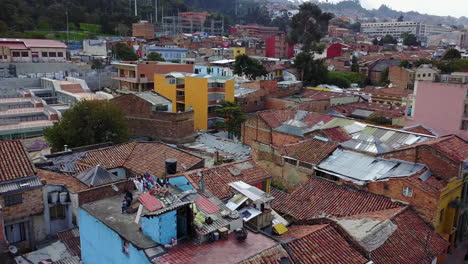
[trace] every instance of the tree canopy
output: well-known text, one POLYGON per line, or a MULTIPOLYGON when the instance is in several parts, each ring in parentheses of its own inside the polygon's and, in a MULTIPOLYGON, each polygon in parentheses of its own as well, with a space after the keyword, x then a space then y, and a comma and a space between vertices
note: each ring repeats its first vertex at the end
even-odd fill
POLYGON ((289 38, 292 42, 297 43, 303 44, 303 51, 307 52, 311 50, 313 43, 318 41, 324 36, 328 29, 328 25, 331 18, 333 18, 333 14, 324 12, 316 5, 309 3, 304 3, 299 6, 299 13, 295 15, 292 19, 291 24, 291 30, 289 34, 289 38))
POLYGON ((241 75, 245 75, 248 79, 253 80, 259 77, 267 75, 268 73, 264 67, 259 61, 249 57, 248 55, 244 54, 240 55, 238 55, 235 60, 234 70, 234 74, 241 75))
POLYGON ((134 61, 138 60, 139 57, 138 56, 131 47, 130 47, 124 43, 118 43, 113 47, 113 51, 115 58, 120 60, 127 61, 134 61))
POLYGON ((298 70, 301 75, 301 78, 305 85, 316 85, 325 83, 327 79, 327 75, 328 71, 323 62, 323 60, 315 60, 312 53, 304 52, 300 52, 295 58, 294 63, 294 67, 298 70))
POLYGON ((147 55, 147 60, 150 61, 159 61, 163 62, 165 61, 162 57, 158 52, 151 52, 151 53, 147 55))
POLYGON ((407 46, 420 46, 421 44, 417 39, 417 37, 415 35, 408 32, 404 33, 403 33, 401 37, 403 38, 403 44, 407 46))
POLYGON ((223 123, 223 127, 228 131, 230 135, 233 135, 240 138, 241 132, 241 124, 247 120, 247 116, 238 102, 231 102, 222 100, 221 103, 221 107, 215 110, 216 115, 219 117, 224 118, 225 122, 223 123))
POLYGON ((456 49, 452 49, 454 48, 450 49, 449 49, 443 57, 442 60, 448 60, 461 59, 461 53, 456 49))
POLYGON ((128 141, 130 137, 124 113, 120 109, 108 102, 102 101, 81 101, 76 104, 69 110, 64 113, 62 119, 49 128, 45 129, 44 134, 47 141, 55 152, 63 149, 64 145, 68 145, 68 147, 77 147, 107 142, 120 143, 128 141))

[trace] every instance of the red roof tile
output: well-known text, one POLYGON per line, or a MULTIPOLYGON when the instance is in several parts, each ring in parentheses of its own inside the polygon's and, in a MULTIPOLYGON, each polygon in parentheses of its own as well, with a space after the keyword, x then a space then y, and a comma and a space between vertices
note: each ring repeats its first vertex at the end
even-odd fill
POLYGON ((196 205, 206 213, 209 214, 213 214, 220 210, 221 209, 207 198, 203 196, 201 196, 194 200, 196 205))
POLYGON ((443 254, 450 244, 445 240, 425 223, 414 211, 409 208, 408 208, 390 220, 397 226, 397 230, 388 238, 382 246, 371 252, 372 260, 377 264, 388 264, 399 263, 403 264, 418 263, 431 263, 434 258, 443 254))
POLYGON ((321 130, 326 137, 335 142, 339 142, 339 143, 347 141, 352 139, 346 131, 340 127, 335 127, 333 128, 323 129, 321 130))
POLYGON ((281 154, 295 159, 315 165, 319 163, 329 155, 336 149, 337 145, 336 143, 329 142, 318 139, 314 138, 307 140, 285 146, 281 148, 281 154))
POLYGON ((81 257, 80 237, 78 228, 73 228, 75 229, 72 229, 60 232, 57 233, 58 239, 63 242, 72 255, 81 257))
POLYGON ((177 171, 187 171, 182 166, 183 163, 188 170, 204 160, 203 159, 178 149, 159 142, 132 142, 91 151, 88 152, 86 157, 82 158, 78 162, 92 167, 99 165, 107 169, 122 167, 138 174, 142 175, 148 172, 152 175, 159 176, 165 172, 165 160, 173 158, 177 160, 177 171))
POLYGON ((303 93, 303 96, 313 100, 315 101, 328 100, 334 98, 349 97, 356 96, 351 94, 332 92, 324 91, 312 90, 308 90, 303 93))
POLYGON ((404 117, 404 113, 405 109, 404 107, 392 106, 388 104, 371 103, 367 102, 363 102, 359 103, 354 103, 342 105, 337 105, 330 108, 345 116, 351 116, 355 110, 361 109, 362 110, 374 111, 375 113, 372 114, 372 116, 382 116, 390 118, 400 118, 404 117))
MULTIPOLYGON (((253 184, 271 178, 271 176, 263 169, 259 167, 251 160, 246 160, 222 165, 210 168, 200 170, 200 172, 203 176, 204 184, 206 188, 216 196, 221 199, 227 198, 231 196, 229 183, 237 181, 243 181, 249 184, 253 184)), ((185 173, 185 177, 193 184, 195 188, 199 188, 200 178, 195 171, 185 173)))
MULTIPOLYGON (((347 185, 340 185, 325 179, 317 177, 313 177, 294 192, 286 197, 283 201, 273 200, 272 205, 275 210, 285 214, 290 215, 300 221, 313 219, 323 215, 339 217, 348 216, 394 208, 401 207, 401 203, 393 201, 386 197, 357 189, 347 185)), ((275 196, 276 191, 271 194, 275 196)))
POLYGON ((286 250, 280 245, 277 245, 247 259, 238 263, 239 264, 270 264, 283 263, 279 261, 283 259, 288 259, 290 263, 294 263, 293 262, 290 257, 286 250))
POLYGON ((20 178, 34 176, 35 172, 34 166, 29 157, 23 145, 20 140, 10 140, 8 141, 0 141, 0 182, 12 180, 20 178))
POLYGON ((330 264, 328 263, 352 264, 367 263, 369 260, 365 257, 350 244, 330 225, 321 225, 309 234, 287 243, 287 245, 293 257, 301 264, 330 264))
POLYGON ((47 185, 57 185, 64 186, 71 192, 76 193, 83 190, 88 189, 88 186, 87 186, 75 178, 71 176, 54 172, 46 170, 39 169, 37 173, 39 178, 42 180, 45 180, 47 185))
POLYGON ((410 132, 422 134, 433 136, 439 136, 438 134, 433 131, 432 131, 428 128, 422 125, 417 125, 415 126, 409 127, 402 129, 409 132, 410 132))
POLYGON ((162 208, 163 208, 163 204, 154 196, 150 193, 148 192, 139 196, 138 200, 139 200, 141 204, 145 206, 150 212, 153 212, 162 208))

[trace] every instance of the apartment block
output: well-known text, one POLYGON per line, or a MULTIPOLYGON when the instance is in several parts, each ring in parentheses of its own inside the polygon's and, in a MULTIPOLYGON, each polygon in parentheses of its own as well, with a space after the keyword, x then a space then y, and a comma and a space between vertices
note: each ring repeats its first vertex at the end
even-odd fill
POLYGON ((234 101, 234 87, 235 81, 233 77, 226 77, 196 74, 176 73, 165 74, 167 75, 154 75, 154 90, 171 101, 173 106, 172 109, 173 113, 193 110, 194 114, 194 126, 195 130, 205 130, 214 126, 217 121, 223 121, 215 115, 215 110, 220 107, 221 100, 234 101))
POLYGON ((439 26, 431 25, 420 22, 408 21, 402 22, 388 22, 366 23, 361 24, 361 32, 369 35, 373 37, 383 37, 386 35, 390 35, 396 38, 398 38, 404 33, 408 32, 417 36, 421 38, 440 34, 453 31, 452 29, 439 26))
POLYGON ((67 46, 63 43, 58 41, 42 39, 18 39, 0 38, 0 62, 7 63, 30 62, 66 62, 66 52, 67 46))

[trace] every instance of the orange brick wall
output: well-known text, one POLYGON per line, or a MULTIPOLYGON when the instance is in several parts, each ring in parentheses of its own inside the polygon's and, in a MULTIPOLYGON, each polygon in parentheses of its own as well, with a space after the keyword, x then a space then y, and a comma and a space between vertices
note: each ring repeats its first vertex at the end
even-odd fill
POLYGON ((37 188, 29 191, 22 192, 22 203, 17 205, 9 206, 5 206, 4 200, 4 196, 0 197, 0 206, 2 209, 5 222, 18 218, 39 214, 42 214, 44 209, 43 202, 43 197, 42 188, 37 188))
POLYGON ((257 116, 254 116, 246 121, 242 126, 242 141, 244 144, 251 145, 253 140, 257 140, 258 141, 269 145, 272 141, 271 129, 262 119, 257 116))

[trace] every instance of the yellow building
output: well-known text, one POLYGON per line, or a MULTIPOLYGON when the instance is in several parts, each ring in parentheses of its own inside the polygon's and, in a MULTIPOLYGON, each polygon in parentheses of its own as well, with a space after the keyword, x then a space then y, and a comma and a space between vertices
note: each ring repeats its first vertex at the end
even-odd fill
POLYGON ((213 127, 215 123, 222 120, 215 115, 215 109, 219 107, 222 100, 230 101, 234 102, 234 86, 235 80, 231 77, 224 77, 207 75, 203 75, 179 73, 171 73, 164 75, 154 75, 154 83, 155 91, 172 101, 173 105, 173 112, 183 112, 189 110, 194 110, 194 128, 197 130, 205 130, 213 127))
POLYGON ((234 60, 237 56, 246 54, 246 48, 244 47, 232 47, 229 49, 233 50, 233 58, 234 60))

